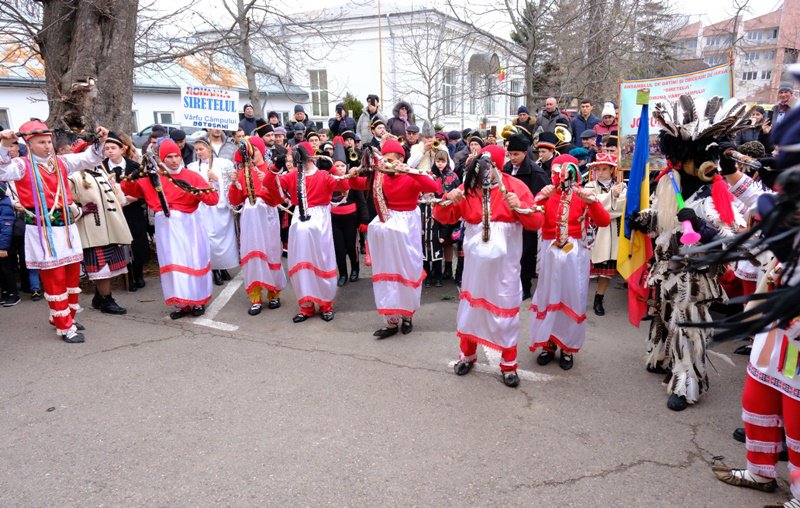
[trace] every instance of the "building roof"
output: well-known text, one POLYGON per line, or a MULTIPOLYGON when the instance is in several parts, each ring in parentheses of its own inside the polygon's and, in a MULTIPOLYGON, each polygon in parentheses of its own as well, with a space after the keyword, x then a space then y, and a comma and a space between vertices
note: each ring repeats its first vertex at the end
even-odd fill
POLYGON ((742 22, 742 16, 734 17, 709 25, 704 28, 704 36, 724 35, 732 33, 737 25, 742 22))
POLYGON ((778 27, 780 25, 782 10, 777 10, 758 17, 744 21, 744 29, 747 31, 778 27))
MULTIPOLYGON (((169 63, 146 65, 134 68, 134 91, 148 93, 166 93, 180 90, 181 85, 194 86, 211 85, 248 94, 247 82, 241 62, 220 53, 202 52, 169 63)), ((0 81, 19 86, 41 87, 44 80, 44 65, 40 57, 29 49, 14 43, 0 44, 0 81)), ((270 96, 286 96, 293 100, 304 100, 308 98, 308 92, 296 85, 282 82, 278 77, 259 75, 258 86, 261 93, 270 96)))
POLYGON ((698 21, 697 22, 689 24, 677 30, 671 37, 675 41, 690 39, 696 39, 702 26, 702 22, 698 21))

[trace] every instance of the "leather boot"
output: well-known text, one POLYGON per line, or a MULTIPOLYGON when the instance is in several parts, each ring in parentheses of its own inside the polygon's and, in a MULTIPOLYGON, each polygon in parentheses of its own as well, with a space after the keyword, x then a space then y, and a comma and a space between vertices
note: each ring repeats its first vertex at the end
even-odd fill
POLYGON ((218 286, 222 285, 223 283, 222 276, 219 270, 212 270, 213 280, 214 284, 218 286))
POLYGON ((94 309, 101 309, 104 301, 103 297, 99 294, 99 290, 95 289, 95 293, 93 298, 91 304, 94 309))
POLYGON ((132 265, 128 264, 127 283, 127 287, 129 292, 136 292, 138 288, 134 277, 132 265))
POLYGON ((605 314, 604 306, 603 305, 604 295, 596 294, 594 299, 594 303, 593 308, 595 314, 599 316, 604 316, 605 314))
POLYGON ((102 303, 100 309, 102 313, 118 315, 126 314, 127 310, 118 305, 113 298, 111 294, 102 297, 102 303))

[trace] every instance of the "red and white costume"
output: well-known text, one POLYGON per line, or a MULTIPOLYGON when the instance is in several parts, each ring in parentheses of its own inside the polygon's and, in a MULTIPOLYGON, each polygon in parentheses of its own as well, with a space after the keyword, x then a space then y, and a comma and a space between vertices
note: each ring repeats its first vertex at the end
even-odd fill
MULTIPOLYGON (((240 242, 241 264, 247 295, 251 295, 257 290, 258 300, 251 299, 251 303, 261 303, 261 288, 265 289, 273 295, 280 293, 287 285, 287 278, 282 265, 282 245, 280 235, 280 219, 276 205, 283 203, 279 195, 273 198, 262 188, 265 179, 273 179, 268 164, 264 163, 256 167, 251 166, 249 170, 255 198, 252 204, 248 197, 244 170, 239 170, 238 181, 231 185, 228 192, 228 199, 233 206, 243 205, 240 218, 240 242)), ((240 163, 240 156, 237 150, 236 161, 240 163)), ((253 146, 257 144, 258 139, 253 139, 253 146)))
MULTIPOLYGON (((83 169, 93 169, 102 161, 103 145, 98 145, 81 153, 55 156, 44 159, 34 156, 10 158, 8 149, 0 145, 0 181, 14 181, 20 204, 26 208, 25 250, 27 268, 39 269, 44 294, 50 309, 50 320, 59 336, 65 336, 77 331, 72 319, 80 309, 79 296, 80 263, 83 258, 82 245, 77 227, 69 210, 73 200, 67 181, 67 175, 83 169)), ((46 126, 37 120, 21 125, 20 131, 47 130, 46 126)), ((25 136, 30 139, 36 136, 25 136)))
MULTIPOLYGON (((373 273, 372 278, 375 303, 378 311, 388 325, 395 326, 403 319, 411 319, 420 305, 421 287, 426 275, 423 269, 421 218, 418 204, 420 193, 441 192, 440 186, 431 176, 404 174, 391 175, 376 173, 375 178, 383 178, 382 189, 388 214, 383 222, 379 214, 368 225, 368 234, 373 273)), ((352 188, 365 191, 368 185, 366 176, 353 179, 352 188)), ((384 145, 384 151, 396 144, 403 153, 400 143, 387 141, 384 145)))
MULTIPOLYGON (((323 313, 332 311, 337 289, 337 269, 331 228, 330 205, 332 196, 335 191, 345 191, 349 189, 348 180, 337 180, 327 171, 316 168, 305 173, 306 201, 308 206, 307 213, 310 219, 305 221, 300 220, 299 208, 296 208, 289 231, 288 260, 290 282, 296 295, 301 312, 305 316, 314 315, 314 303, 323 313)), ((264 185, 267 190, 269 203, 281 203, 283 194, 288 195, 293 205, 298 205, 297 185, 298 181, 297 168, 287 173, 266 178, 264 185)), ((305 142, 307 153, 313 153, 313 149, 305 142)))
MULTIPOLYGON (((477 347, 479 343, 500 351, 502 355, 501 371, 514 371, 517 367, 517 346, 520 324, 519 313, 522 300, 522 289, 519 262, 513 261, 521 258, 523 239, 523 229, 538 230, 544 221, 543 213, 519 214, 509 208, 497 185, 490 190, 490 239, 485 243, 482 238, 483 229, 482 190, 466 194, 463 200, 448 206, 434 206, 433 213, 435 219, 446 224, 453 224, 462 219, 466 222, 464 233, 464 267, 457 319, 457 334, 460 340, 461 360, 473 364, 477 358, 477 347)), ((508 192, 516 194, 520 200, 522 209, 533 207, 534 198, 527 186, 521 181, 508 174, 502 174, 502 180, 508 192)))
MULTIPOLYGON (((169 207, 169 217, 165 216, 157 193, 146 176, 134 181, 124 181, 121 186, 125 194, 137 198, 143 198, 155 214, 155 233, 162 290, 166 304, 180 308, 205 305, 212 298, 212 283, 210 254, 208 234, 202 223, 202 214, 196 213, 201 202, 212 207, 218 203, 219 197, 217 191, 195 194, 181 189, 162 173, 159 177, 164 195, 169 207)), ((209 186, 201 175, 182 166, 169 174, 174 178, 185 181, 194 187, 204 189, 209 186)), ((170 139, 161 142, 159 155, 162 160, 174 150, 180 151, 170 139)))
MULTIPOLYGON (((578 352, 585 341, 586 331, 585 319, 591 260, 590 250, 584 245, 588 217, 600 228, 610 225, 610 217, 600 201, 587 204, 571 191, 567 196, 555 181, 556 190, 547 198, 537 200, 545 209, 545 217, 541 235, 539 265, 540 275, 530 308, 531 313, 530 328, 530 351, 541 347, 552 350, 553 344, 569 355, 578 352), (559 246, 560 241, 565 242, 563 246, 559 246)), ((552 163, 554 171, 561 164, 558 159, 575 160, 570 156, 561 156, 552 163)))

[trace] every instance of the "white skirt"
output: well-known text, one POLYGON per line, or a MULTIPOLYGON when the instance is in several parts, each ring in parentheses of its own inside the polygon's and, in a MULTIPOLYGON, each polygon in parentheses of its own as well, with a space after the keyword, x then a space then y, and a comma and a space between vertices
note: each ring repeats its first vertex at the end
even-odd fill
POLYGON ((421 226, 421 218, 419 208, 409 211, 401 211, 389 210, 389 217, 385 223, 376 216, 368 226, 368 236, 373 272, 372 279, 375 303, 379 313, 386 316, 397 315, 410 318, 420 306, 421 286, 426 274, 423 269, 421 226))
POLYGON ((492 222, 490 226, 490 239, 487 243, 482 240, 482 224, 467 224, 464 231, 464 266, 461 291, 457 317, 457 334, 460 338, 483 344, 496 349, 504 349, 517 345, 520 323, 519 313, 522 300, 522 289, 520 277, 520 264, 509 260, 518 260, 522 253, 522 226, 518 223, 492 222))
POLYGON ((27 268, 34 269, 50 269, 82 261, 83 257, 83 250, 77 226, 73 223, 66 228, 62 226, 55 226, 51 227, 52 237, 51 251, 46 247, 48 240, 45 228, 42 224, 41 239, 36 225, 26 224, 25 235, 25 255, 27 268))
POLYGON ((200 212, 203 225, 208 234, 211 263, 212 270, 230 269, 239 265, 239 257, 233 212, 227 207, 211 206, 201 203, 198 210, 200 212))
POLYGON ((572 249, 568 252, 553 246, 554 240, 540 240, 539 277, 530 308, 531 313, 530 328, 530 347, 532 351, 552 341, 567 353, 578 352, 584 343, 586 334, 586 312, 590 267, 590 253, 581 240, 569 238, 572 249))
POLYGON ((258 197, 254 205, 247 200, 241 213, 240 222, 241 232, 240 237, 242 258, 241 263, 245 286, 248 293, 255 287, 259 287, 274 291, 282 291, 288 282, 281 262, 282 252, 282 244, 280 236, 280 222, 277 209, 267 205, 258 197))
POLYGON ((308 221, 300 221, 297 211, 293 216, 289 231, 288 261, 290 280, 300 306, 310 303, 321 305, 332 305, 336 295, 337 287, 336 283, 337 271, 331 226, 330 205, 310 207, 307 212, 310 217, 308 221))
POLYGON ((163 295, 167 305, 184 306, 195 306, 204 305, 210 301, 212 294, 212 283, 209 244, 207 234, 201 223, 201 213, 185 213, 175 210, 171 210, 169 219, 161 212, 157 212, 154 217, 157 251, 163 295))

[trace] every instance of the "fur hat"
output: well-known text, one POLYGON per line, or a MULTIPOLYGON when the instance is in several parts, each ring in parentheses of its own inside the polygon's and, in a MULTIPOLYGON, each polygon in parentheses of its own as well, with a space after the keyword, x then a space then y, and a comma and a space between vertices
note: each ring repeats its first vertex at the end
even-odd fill
POLYGON ((507 149, 510 152, 527 152, 530 147, 530 142, 526 136, 522 134, 514 134, 508 138, 508 142, 507 149))
POLYGON ((556 145, 561 141, 558 138, 553 132, 545 131, 540 134, 536 147, 537 149, 541 148, 545 148, 555 150, 556 145))

